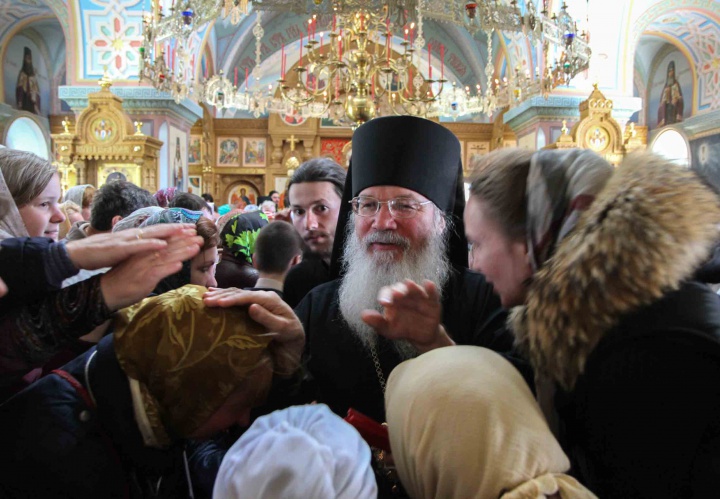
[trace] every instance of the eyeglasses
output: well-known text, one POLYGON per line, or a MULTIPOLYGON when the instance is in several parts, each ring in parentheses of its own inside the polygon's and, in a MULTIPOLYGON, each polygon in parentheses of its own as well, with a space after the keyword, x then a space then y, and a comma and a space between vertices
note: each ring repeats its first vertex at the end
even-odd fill
POLYGON ((376 215, 380 211, 382 204, 387 204, 390 213, 393 218, 404 219, 415 217, 422 206, 432 203, 432 201, 426 201, 422 202, 409 198, 398 197, 386 201, 382 201, 370 196, 359 196, 354 198, 350 201, 354 213, 363 217, 371 217, 376 215))

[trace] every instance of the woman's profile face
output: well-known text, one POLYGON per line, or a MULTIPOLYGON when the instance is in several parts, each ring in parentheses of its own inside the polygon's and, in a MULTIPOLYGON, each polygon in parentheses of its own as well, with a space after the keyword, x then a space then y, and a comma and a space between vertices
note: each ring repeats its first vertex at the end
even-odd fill
POLYGON ((23 222, 30 237, 48 237, 54 240, 58 239, 59 224, 65 221, 65 216, 61 210, 58 203, 61 193, 60 181, 58 175, 53 175, 43 191, 34 199, 27 204, 18 208, 23 222))
POLYGON ((500 297, 503 307, 507 308, 523 304, 525 299, 526 286, 522 283, 532 276, 532 270, 529 261, 526 243, 509 239, 496 221, 492 219, 485 203, 476 196, 470 196, 464 212, 464 222, 467 239, 470 244, 469 257, 469 265, 471 270, 482 273, 493 286, 500 297))

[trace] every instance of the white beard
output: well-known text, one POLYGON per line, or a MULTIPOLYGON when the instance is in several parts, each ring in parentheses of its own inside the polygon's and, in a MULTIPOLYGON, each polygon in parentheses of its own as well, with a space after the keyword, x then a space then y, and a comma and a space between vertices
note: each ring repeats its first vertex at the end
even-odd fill
MULTIPOLYGON (((344 275, 339 290, 339 306, 343 318, 351 330, 364 347, 369 350, 377 343, 377 334, 373 328, 363 322, 361 312, 367 309, 382 312, 382 308, 377 299, 380 288, 408 279, 420 284, 425 279, 432 281, 441 293, 450 273, 450 264, 447 254, 446 235, 449 231, 448 223, 442 233, 433 233, 420 248, 410 248, 410 242, 393 231, 374 232, 367 235, 364 241, 360 240, 354 230, 354 213, 349 220, 343 262, 344 275), (401 261, 392 261, 392 255, 368 253, 367 246, 373 242, 391 242, 406 248, 401 261)), ((406 340, 396 340, 392 343, 402 359, 414 358, 418 353, 414 346, 406 340)))

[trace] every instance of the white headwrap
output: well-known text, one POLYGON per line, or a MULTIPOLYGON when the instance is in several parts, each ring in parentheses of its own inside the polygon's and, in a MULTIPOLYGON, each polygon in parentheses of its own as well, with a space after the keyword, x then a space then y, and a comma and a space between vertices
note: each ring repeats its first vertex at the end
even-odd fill
POLYGON ((89 187, 94 187, 89 184, 80 185, 74 186, 67 190, 64 199, 66 201, 70 201, 75 202, 81 209, 83 206, 83 199, 85 190, 89 187))
POLYGON ((453 346, 434 350, 401 364, 393 370, 388 380, 386 395, 386 412, 393 455, 400 479, 411 497, 418 499, 428 498, 461 499, 469 498, 538 499, 559 493, 562 498, 595 498, 593 494, 571 477, 564 474, 570 467, 569 461, 551 432, 528 386, 520 374, 509 362, 493 351, 473 346, 453 346))
POLYGON ((213 498, 218 499, 244 498, 263 499, 326 499, 330 498, 347 499, 375 499, 377 495, 376 481, 370 464, 371 456, 370 449, 355 429, 336 415, 325 405, 295 406, 258 418, 236 443, 232 446, 223 459, 214 487, 213 498))

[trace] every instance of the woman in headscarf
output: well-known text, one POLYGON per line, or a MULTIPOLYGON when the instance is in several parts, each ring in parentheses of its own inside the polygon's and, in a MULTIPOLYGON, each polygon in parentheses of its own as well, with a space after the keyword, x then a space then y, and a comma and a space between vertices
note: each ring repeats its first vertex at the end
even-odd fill
POLYGON ((616 169, 594 153, 582 150, 529 152, 513 149, 490 154, 479 160, 465 213, 465 228, 470 244, 470 267, 485 274, 507 307, 515 307, 510 323, 519 344, 534 366, 539 403, 573 464, 573 475, 601 497, 709 497, 717 495, 720 477, 720 304, 709 286, 690 280, 696 269, 707 257, 718 238, 720 198, 698 178, 695 172, 648 153, 630 156, 616 169))
POLYGON ((146 296, 162 278, 177 271, 181 261, 194 256, 199 248, 195 229, 177 225, 117 235, 103 234, 72 242, 54 242, 46 237, 27 237, 25 226, 0 169, 0 276, 9 285, 9 293, 0 300, 0 382, 0 401, 25 384, 34 381, 40 373, 39 367, 44 365, 61 350, 109 319, 114 311, 132 304, 146 296), (63 279, 77 274, 79 269, 95 270, 102 267, 113 267, 107 274, 96 276, 60 290, 63 279))
POLYGON ((96 190, 91 184, 85 184, 83 185, 79 185, 72 187, 66 192, 64 200, 73 202, 81 207, 82 220, 90 221, 91 204, 96 190))
POLYGON ((164 279, 156 286, 154 293, 159 294, 191 284, 209 287, 217 287, 215 274, 218 257, 218 232, 214 222, 210 220, 199 211, 192 211, 181 208, 170 208, 160 212, 156 212, 139 225, 140 228, 150 227, 161 224, 176 223, 194 224, 198 235, 203 238, 203 244, 200 252, 190 260, 184 262, 180 271, 164 279))
POLYGON ((371 456, 370 449, 357 431, 323 404, 290 407, 258 418, 228 451, 223 460, 214 486, 213 497, 219 499, 240 499, 246 497, 256 499, 329 499, 377 499, 377 487, 370 461, 371 456))
MULTIPOLYGON (((261 404, 269 389, 278 358, 291 352, 283 346, 302 336, 302 328, 286 305, 281 314, 271 313, 269 304, 241 308, 209 308, 203 302, 204 287, 188 286, 151 298, 121 312, 117 320, 114 334, 106 337, 95 348, 28 388, 0 407, 0 444, 12 459, 0 468, 0 489, 6 497, 154 497, 182 498, 192 496, 183 444, 187 438, 204 439, 236 423, 248 426, 251 407, 261 404), (277 321, 292 322, 291 327, 282 329, 272 327, 277 321), (261 316, 252 312, 259 306, 268 314, 261 316), (251 317, 261 321, 274 332, 255 322, 251 317)), ((299 363, 299 354, 293 354, 293 362, 299 363)))
POLYGON ((257 271, 252 264, 252 256, 254 252, 255 241, 261 228, 268 224, 267 216, 261 212, 237 214, 225 222, 220 234, 222 249, 221 260, 218 265, 216 277, 218 286, 222 288, 236 287, 240 289, 254 287, 259 276, 257 271))
POLYGON ((595 498, 593 494, 565 473, 570 469, 570 462, 551 432, 527 384, 517 369, 500 355, 490 350, 472 346, 458 346, 450 348, 439 348, 397 366, 390 375, 385 396, 387 420, 393 458, 401 481, 410 497, 417 499, 462 499, 471 498, 486 499, 595 498))
POLYGON ((0 170, 13 201, 0 223, 0 239, 11 237, 48 237, 54 240, 58 240, 59 225, 65 220, 65 216, 60 209, 58 204, 61 194, 60 176, 54 166, 34 154, 5 148, 0 150, 0 170))

